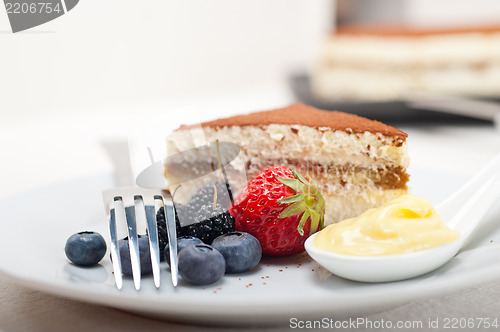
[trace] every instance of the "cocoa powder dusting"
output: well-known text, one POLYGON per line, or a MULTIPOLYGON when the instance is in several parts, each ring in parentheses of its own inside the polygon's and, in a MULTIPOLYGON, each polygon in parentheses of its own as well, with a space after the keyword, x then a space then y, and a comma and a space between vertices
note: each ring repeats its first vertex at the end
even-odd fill
MULTIPOLYGON (((225 118, 207 122, 201 124, 202 127, 220 127, 243 126, 264 126, 272 124, 297 125, 302 125, 316 128, 325 127, 331 128, 335 130, 345 131, 349 133, 363 133, 367 131, 374 133, 380 133, 385 136, 397 138, 403 141, 406 140, 407 134, 395 128, 382 123, 355 115, 336 111, 328 111, 322 110, 300 103, 296 103, 283 108, 273 110, 257 112, 225 118)), ((178 129, 189 129, 193 127, 184 125, 178 129)))

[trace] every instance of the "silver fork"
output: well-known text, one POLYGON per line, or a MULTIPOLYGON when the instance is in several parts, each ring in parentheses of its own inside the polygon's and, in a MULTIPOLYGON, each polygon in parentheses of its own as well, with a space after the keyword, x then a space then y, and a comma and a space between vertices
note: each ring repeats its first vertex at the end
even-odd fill
POLYGON ((141 282, 140 254, 138 240, 138 228, 145 226, 149 240, 153 276, 155 287, 160 288, 160 258, 158 234, 157 229, 156 216, 160 207, 164 208, 167 227, 168 242, 170 253, 170 263, 172 283, 174 287, 177 286, 178 280, 177 248, 175 218, 169 217, 165 202, 166 198, 160 190, 146 189, 134 187, 125 187, 121 188, 116 188, 103 191, 103 198, 106 211, 108 215, 108 223, 111 242, 110 248, 115 282, 118 289, 122 288, 123 284, 122 269, 118 245, 118 241, 124 234, 119 235, 119 226, 126 226, 126 234, 128 238, 133 279, 135 288, 139 291, 141 282), (131 213, 132 208, 126 209, 129 207, 134 207, 134 214, 131 213))

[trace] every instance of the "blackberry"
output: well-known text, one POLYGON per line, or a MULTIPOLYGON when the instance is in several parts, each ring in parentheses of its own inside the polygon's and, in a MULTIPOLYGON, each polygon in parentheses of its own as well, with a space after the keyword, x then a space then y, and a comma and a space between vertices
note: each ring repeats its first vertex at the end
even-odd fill
MULTIPOLYGON (((231 187, 225 182, 212 181, 201 187, 190 199, 186 206, 175 202, 175 213, 177 237, 186 236, 193 236, 202 239, 204 243, 210 243, 218 236, 229 232, 234 231, 234 219, 226 210, 231 204, 230 192, 232 196, 231 187), (214 185, 217 191, 217 202, 215 210, 213 207, 214 197, 215 198, 214 185)), ((160 252, 160 258, 164 261, 164 250, 168 243, 165 214, 164 208, 160 208, 156 216, 157 222, 160 252)), ((168 208, 169 217, 173 212, 172 208, 168 208)))
MULTIPOLYGON (((160 260, 162 261, 165 259, 164 254, 164 250, 168 243, 168 238, 166 226, 165 210, 162 206, 158 211, 156 217, 158 233, 159 244, 160 254, 160 260)), ((176 232, 178 237, 182 236, 182 229, 176 214, 176 232)), ((167 206, 167 211, 169 218, 173 217, 173 210, 171 206, 167 206)), ((175 204, 180 206, 177 208, 181 208, 181 204, 175 204)))
POLYGON ((216 203, 220 204, 223 208, 228 209, 231 204, 232 189, 228 183, 224 181, 223 182, 213 181, 206 184, 199 189, 191 198, 188 204, 196 214, 200 210, 203 205, 212 205, 214 200, 214 185, 217 191, 217 199, 216 203))
POLYGON ((178 222, 180 227, 182 227, 185 225, 189 225, 195 222, 195 218, 199 209, 196 205, 189 204, 183 205, 179 203, 176 203, 175 206, 176 218, 176 222, 178 222))
POLYGON ((184 227, 185 231, 185 235, 196 237, 202 240, 204 243, 211 244, 214 239, 219 236, 234 231, 235 229, 235 219, 230 215, 228 211, 218 204, 214 207, 211 203, 210 205, 203 205, 200 209, 195 219, 195 223, 184 227))

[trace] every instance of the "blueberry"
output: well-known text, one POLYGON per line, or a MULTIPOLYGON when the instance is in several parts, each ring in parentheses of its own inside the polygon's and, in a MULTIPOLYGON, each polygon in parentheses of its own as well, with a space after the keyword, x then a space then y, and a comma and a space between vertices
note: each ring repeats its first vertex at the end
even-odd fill
MULTIPOLYGON (((149 238, 145 235, 138 235, 139 252, 140 258, 141 275, 144 275, 152 273, 152 267, 150 250, 149 245, 149 238)), ((120 254, 120 258, 122 267, 122 273, 127 276, 132 276, 132 271, 128 238, 125 238, 118 241, 118 245, 120 254)))
POLYGON ((192 284, 199 285, 206 285, 211 284, 219 280, 224 275, 226 266, 224 258, 220 252, 209 245, 204 244, 188 245, 179 252, 179 273, 183 279, 192 284))
MULTIPOLYGON (((183 236, 178 238, 177 239, 177 252, 179 253, 181 250, 189 245, 200 244, 203 242, 198 238, 191 236, 183 236)), ((164 256, 169 264, 170 264, 170 252, 168 244, 166 245, 164 252, 164 256)))
POLYGON ((226 263, 226 273, 232 274, 233 273, 239 273, 246 272, 254 268, 260 262, 262 255, 262 249, 258 240, 250 234, 243 232, 232 232, 219 236, 212 242, 212 246, 220 252, 224 256, 226 263))
POLYGON ((68 259, 72 262, 78 265, 89 266, 99 263, 106 253, 107 247, 104 238, 98 233, 90 231, 86 231, 84 232, 80 232, 69 237, 65 246, 65 252, 68 259))

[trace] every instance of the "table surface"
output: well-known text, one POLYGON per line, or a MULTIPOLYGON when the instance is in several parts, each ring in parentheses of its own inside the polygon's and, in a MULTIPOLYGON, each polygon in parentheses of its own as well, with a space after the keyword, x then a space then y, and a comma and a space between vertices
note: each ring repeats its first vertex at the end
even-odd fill
MULTIPOLYGON (((0 140, 4 157, 1 167, 0 199, 37 187, 82 176, 111 172, 113 168, 111 161, 101 145, 102 140, 124 140, 140 119, 154 119, 170 111, 173 117, 182 101, 166 104, 134 105, 57 113, 35 114, 29 117, 4 116, 0 124, 0 140)), ((218 327, 195 326, 146 318, 111 308, 66 299, 26 288, 0 276, 0 331, 66 331, 70 326, 72 331, 164 331, 168 329, 179 331, 208 330, 219 330, 218 327)), ((407 125, 400 127, 410 135, 408 141, 412 168, 427 165, 432 161, 437 169, 468 177, 500 151, 500 133, 492 126, 477 126, 436 124, 416 127, 407 125)), ((479 318, 500 319, 500 278, 493 282, 475 287, 463 289, 447 295, 419 300, 363 317, 368 321, 377 322, 389 320, 407 322, 454 318, 479 318)), ((252 103, 241 99, 235 103, 203 100, 204 108, 199 108, 199 120, 258 109, 266 109, 268 105, 283 105, 290 97, 283 95, 252 103)), ((276 331, 290 329, 286 326, 261 329, 276 331)), ((358 330, 370 330, 368 325, 358 330)), ((247 328, 242 331, 255 329, 247 328)))

